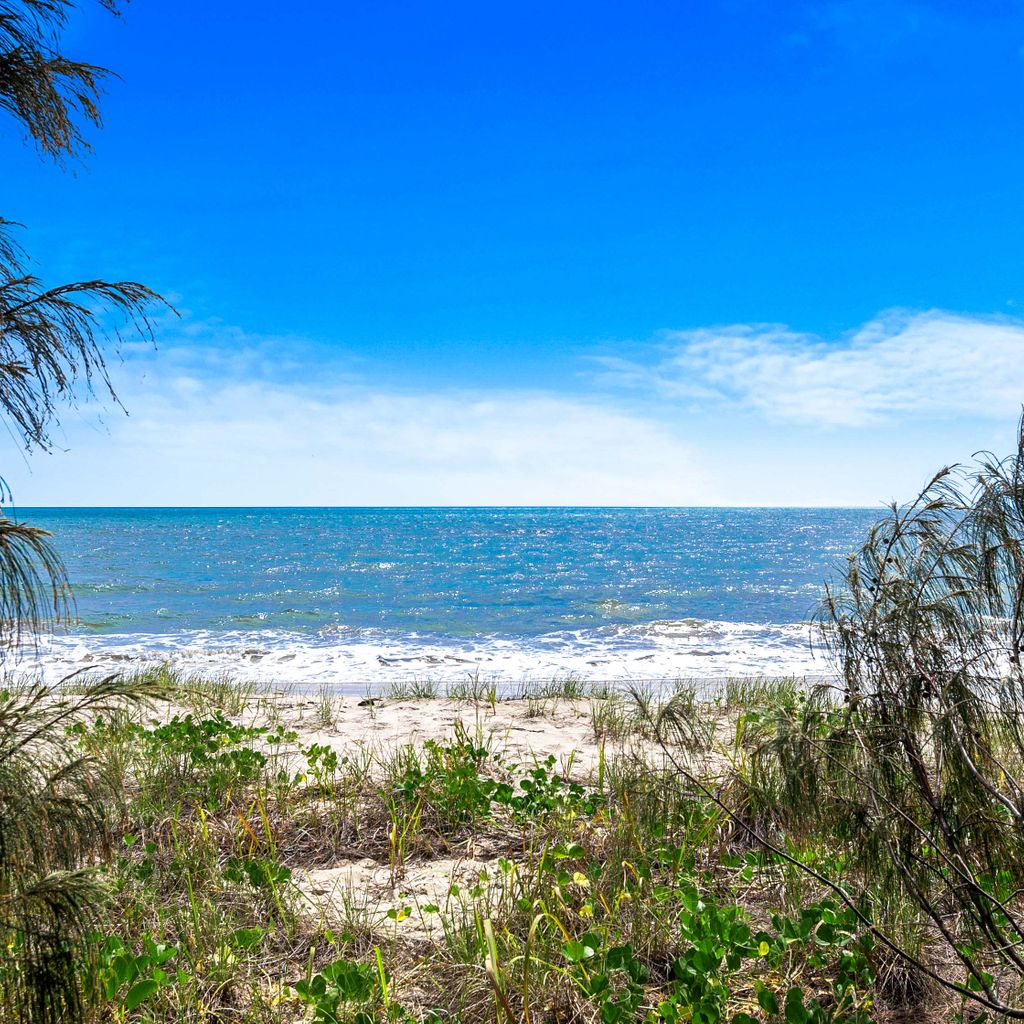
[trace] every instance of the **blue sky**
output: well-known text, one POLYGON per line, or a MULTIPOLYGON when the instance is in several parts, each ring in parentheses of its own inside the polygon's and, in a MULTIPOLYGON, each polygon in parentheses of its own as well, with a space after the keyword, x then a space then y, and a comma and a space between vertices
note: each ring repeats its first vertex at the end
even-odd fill
POLYGON ((932 469, 986 447, 1009 450, 1024 389, 1024 12, 1018 3, 815 3, 301 4, 287 17, 279 4, 134 0, 122 20, 85 6, 65 36, 69 54, 114 68, 93 155, 65 172, 44 163, 4 121, 5 216, 27 225, 22 237, 47 279, 136 278, 168 294, 184 315, 161 321, 157 352, 131 345, 113 374, 130 417, 86 403, 65 418, 60 452, 23 459, 10 450, 6 475, 21 504, 868 504, 908 496, 932 469))

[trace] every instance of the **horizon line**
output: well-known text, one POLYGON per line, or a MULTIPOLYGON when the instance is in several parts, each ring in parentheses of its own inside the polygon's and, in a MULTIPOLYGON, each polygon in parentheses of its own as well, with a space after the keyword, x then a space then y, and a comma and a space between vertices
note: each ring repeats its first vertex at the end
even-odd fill
POLYGON ((881 502, 877 505, 773 504, 736 504, 732 505, 708 504, 675 505, 539 504, 508 505, 496 504, 374 505, 370 504, 354 505, 191 505, 9 505, 11 511, 62 511, 124 510, 143 511, 185 510, 206 511, 255 510, 281 511, 290 510, 359 511, 399 510, 410 511, 458 510, 563 510, 578 509, 635 511, 646 510, 687 510, 694 509, 717 510, 848 510, 867 511, 890 508, 891 503, 881 502))

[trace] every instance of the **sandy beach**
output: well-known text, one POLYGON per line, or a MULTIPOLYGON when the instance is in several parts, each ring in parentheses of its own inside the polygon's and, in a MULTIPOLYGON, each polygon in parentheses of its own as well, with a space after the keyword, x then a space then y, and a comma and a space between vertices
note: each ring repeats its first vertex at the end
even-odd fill
MULTIPOLYGON (((307 793, 316 786, 303 752, 315 746, 333 751, 340 760, 360 765, 369 780, 382 784, 402 753, 466 739, 501 764, 500 773, 511 776, 539 765, 549 765, 555 776, 584 787, 596 786, 603 762, 629 757, 650 765, 664 761, 627 693, 571 698, 543 693, 523 699, 476 699, 338 696, 265 690, 257 695, 243 687, 238 689, 232 721, 272 732, 283 729, 290 739, 286 745, 259 744, 307 793)), ((313 852, 314 865, 294 862, 294 877, 313 919, 337 927, 357 908, 361 923, 387 940, 395 939, 395 924, 387 912, 407 903, 412 911, 400 930, 404 940, 421 939, 440 926, 440 918, 422 913, 422 906, 452 907, 453 890, 502 884, 495 860, 513 855, 507 836, 480 830, 453 840, 437 838, 410 851, 398 871, 376 836, 364 850, 356 843, 332 856, 326 849, 313 852)), ((197 708, 208 708, 204 689, 193 704, 172 703, 162 708, 151 724, 197 714, 197 708)), ((709 703, 706 714, 721 742, 728 738, 730 713, 709 703)), ((231 684, 220 684, 220 693, 232 693, 231 684)))
MULTIPOLYGON (((536 701, 500 701, 492 705, 438 698, 416 699, 316 698, 279 695, 265 698, 250 717, 255 724, 278 723, 298 734, 297 747, 319 744, 353 760, 369 760, 379 768, 409 744, 421 748, 427 740, 441 743, 466 734, 482 747, 499 754, 505 763, 531 766, 553 757, 560 776, 584 785, 592 785, 605 744, 595 736, 591 701, 541 698, 536 701), (332 722, 325 723, 328 707, 332 722)), ((441 926, 440 916, 422 913, 423 905, 452 909, 455 890, 500 885, 502 878, 495 861, 510 854, 508 846, 483 832, 410 855, 397 873, 386 857, 366 857, 357 849, 326 864, 296 871, 295 880, 317 914, 337 928, 355 910, 384 941, 393 938, 398 928, 386 914, 397 906, 410 906, 411 912, 400 928, 404 942, 424 938, 441 926)))

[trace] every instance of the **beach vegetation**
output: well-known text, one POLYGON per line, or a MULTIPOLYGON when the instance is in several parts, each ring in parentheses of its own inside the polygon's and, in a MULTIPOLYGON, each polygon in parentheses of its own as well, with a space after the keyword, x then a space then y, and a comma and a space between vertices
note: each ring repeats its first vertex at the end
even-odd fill
MULTIPOLYGON (((871 793, 845 746, 853 711, 842 689, 764 680, 716 701, 681 683, 602 699, 546 697, 550 735, 576 719, 583 746, 574 753, 512 748, 517 726, 538 728, 527 697, 497 701, 497 711, 444 697, 413 698, 432 727, 416 738, 371 739, 390 722, 388 700, 368 707, 358 698, 331 698, 344 732, 324 737, 315 705, 302 693, 269 701, 239 685, 248 702, 203 686, 203 711, 194 709, 195 682, 158 669, 132 677, 129 686, 173 694, 170 706, 145 707, 118 699, 75 715, 65 723, 65 757, 88 761, 102 824, 89 844, 88 908, 65 952, 79 986, 79 1010, 99 1021, 532 1021, 864 1024, 895 1019, 977 1019, 982 982, 971 983, 964 957, 988 975, 981 980, 1008 1001, 1015 980, 966 912, 942 920, 961 945, 953 951, 892 854, 883 823, 871 819, 871 793), (591 703, 620 705, 632 727, 594 736, 591 703)), ((1013 911, 1015 876, 978 876, 978 888, 1013 911)), ((973 835, 1002 837, 991 853, 1007 859, 1013 835, 1004 823, 978 820, 973 835)), ((82 701, 88 685, 64 696, 82 701)))
MULTIPOLYGON (((339 746, 303 731, 304 698, 277 702, 273 723, 258 699, 241 714, 187 711, 188 687, 164 713, 119 704, 68 723, 69 756, 86 758, 105 781, 105 842, 95 849, 97 911, 84 920, 74 958, 86 1008, 97 1020, 140 1021, 702 1021, 867 1021, 876 1005, 876 956, 870 929, 824 888, 787 888, 784 863, 736 839, 726 812, 667 764, 654 742, 603 742, 581 757, 513 753, 499 734, 481 732, 473 701, 461 704, 470 720, 413 743, 339 746), (355 874, 325 891, 316 879, 339 863, 355 874)), ((686 764, 716 764, 706 780, 723 777, 715 740, 700 750, 694 738, 686 764)), ((586 702, 552 699, 556 713, 587 715, 586 702)), ((825 846, 807 840, 804 856, 826 858, 825 846)), ((338 710, 370 715, 354 698, 338 710)), ((705 705, 704 715, 728 716, 721 706, 705 705)), ((646 709, 656 715, 662 706, 648 694, 646 709)), ((703 738, 728 734, 725 727, 702 731, 703 738)), ((166 686, 166 674, 156 671, 152 685, 166 686)), ((420 698, 426 716, 437 698, 420 698)))
MULTIPOLYGON (((105 850, 127 767, 62 743, 64 732, 95 718, 119 714, 162 693, 161 684, 109 678, 58 689, 29 685, 0 692, 0 944, 0 999, 5 1019, 32 1022, 78 1022, 101 993, 117 1000, 123 1015, 149 1000, 166 978, 164 950, 155 946, 131 957, 111 936, 96 946, 90 939, 109 891, 93 862, 105 850)), ((86 393, 117 401, 105 361, 126 330, 145 341, 152 340, 154 309, 169 308, 153 290, 135 281, 88 280, 51 286, 34 273, 16 235, 20 225, 0 216, 0 412, 9 434, 27 449, 49 450, 58 409, 86 393)), ((60 38, 75 4, 70 0, 18 0, 0 5, 0 109, 15 120, 42 155, 62 162, 89 149, 84 129, 100 124, 99 98, 106 70, 64 55, 60 38)), ((0 480, 0 650, 5 656, 46 628, 72 619, 72 602, 65 569, 48 532, 6 515, 12 495, 0 480)), ((101 0, 110 12, 118 10, 116 0, 101 0)))
POLYGON ((972 466, 942 469, 910 504, 892 506, 828 588, 819 618, 820 636, 840 674, 837 683, 802 688, 759 684, 727 688, 725 704, 746 736, 731 758, 731 783, 707 786, 671 747, 693 728, 693 709, 667 705, 651 723, 675 769, 724 810, 734 839, 770 853, 787 865, 787 885, 802 900, 809 888, 822 885, 854 913, 875 942, 876 990, 913 1002, 935 988, 944 988, 980 1013, 1003 1019, 1024 1019, 1024 940, 1020 777, 1024 766, 1022 651, 1024 628, 1024 420, 1017 452, 1004 460, 983 453, 972 466))
MULTIPOLYGON (((393 699, 417 699, 435 697, 439 695, 441 690, 441 685, 438 681, 427 678, 411 678, 406 680, 390 682, 385 690, 385 695, 393 699)), ((461 689, 462 683, 453 684, 456 688, 456 692, 465 692, 461 689)))
POLYGON ((91 990, 83 984, 82 964, 92 962, 91 932, 100 920, 109 893, 101 877, 89 864, 105 850, 113 820, 119 815, 122 795, 102 758, 60 741, 60 737, 91 719, 142 704, 161 695, 161 687, 140 685, 109 676, 67 693, 40 685, 0 691, 0 942, 5 953, 0 963, 0 1002, 6 1019, 48 1022, 81 1018, 91 990))

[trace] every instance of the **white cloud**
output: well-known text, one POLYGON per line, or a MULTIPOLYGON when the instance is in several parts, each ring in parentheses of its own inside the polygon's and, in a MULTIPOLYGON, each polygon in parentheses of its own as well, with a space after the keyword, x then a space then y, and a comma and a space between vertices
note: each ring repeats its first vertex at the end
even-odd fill
POLYGON ((855 428, 899 419, 960 416, 1004 419, 1018 416, 1024 397, 1024 323, 1003 319, 979 319, 938 312, 912 314, 895 310, 836 340, 791 331, 782 325, 743 325, 666 333, 663 352, 651 364, 604 358, 601 379, 606 383, 651 389, 668 398, 731 403, 757 411, 770 420, 855 428))
POLYGON ((113 368, 116 388, 131 416, 85 403, 78 412, 65 412, 59 452, 23 457, 12 440, 2 469, 19 502, 26 505, 431 505, 486 504, 734 505, 867 504, 912 493, 937 467, 983 448, 1008 451, 1024 388, 1024 324, 932 313, 886 315, 832 342, 776 326, 748 325, 665 334, 654 358, 605 360, 603 378, 643 395, 643 402, 608 394, 565 394, 556 390, 423 388, 412 393, 358 374, 360 363, 299 339, 269 339, 188 321, 179 335, 164 331, 160 349, 131 345, 113 368), (831 427, 827 440, 806 424, 831 427))
POLYGON ((137 353, 115 372, 117 389, 131 415, 109 412, 98 427, 94 408, 83 408, 81 417, 65 417, 65 451, 31 458, 31 476, 12 466, 11 479, 17 499, 26 504, 274 505, 587 504, 688 504, 714 500, 715 486, 690 447, 658 423, 594 400, 527 391, 449 392, 406 394, 336 380, 315 386, 236 375, 226 380, 200 369, 217 361, 195 350, 190 354, 161 352, 151 359, 137 353))

